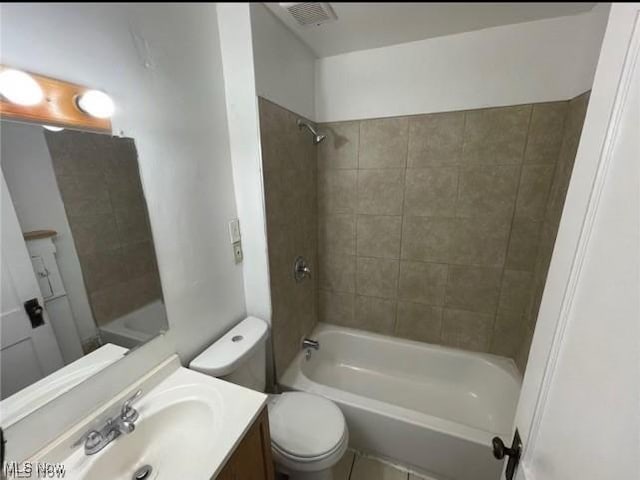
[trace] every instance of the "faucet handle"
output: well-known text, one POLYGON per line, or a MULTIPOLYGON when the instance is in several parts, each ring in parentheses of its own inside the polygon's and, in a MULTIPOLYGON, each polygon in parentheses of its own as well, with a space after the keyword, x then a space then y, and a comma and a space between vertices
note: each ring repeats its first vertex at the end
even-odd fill
POLYGON ((138 412, 132 406, 133 401, 137 399, 142 393, 142 390, 137 390, 134 394, 125 401, 122 405, 120 417, 123 420, 130 422, 135 422, 138 417, 138 412))
POLYGON ((90 455, 97 452, 103 445, 105 439, 100 431, 94 430, 90 430, 75 442, 72 444, 71 448, 75 448, 81 445, 84 445, 85 454, 90 455))

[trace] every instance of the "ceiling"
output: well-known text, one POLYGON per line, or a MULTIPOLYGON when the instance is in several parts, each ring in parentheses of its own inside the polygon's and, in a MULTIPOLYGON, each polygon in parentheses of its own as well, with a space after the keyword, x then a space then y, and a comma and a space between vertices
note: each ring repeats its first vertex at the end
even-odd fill
POLYGON ((279 3, 266 3, 264 4, 320 58, 353 51, 368 49, 504 25, 526 22, 548 18, 578 14, 591 10, 596 3, 398 3, 337 3, 330 3, 338 16, 337 22, 316 26, 300 27, 296 22, 279 3))

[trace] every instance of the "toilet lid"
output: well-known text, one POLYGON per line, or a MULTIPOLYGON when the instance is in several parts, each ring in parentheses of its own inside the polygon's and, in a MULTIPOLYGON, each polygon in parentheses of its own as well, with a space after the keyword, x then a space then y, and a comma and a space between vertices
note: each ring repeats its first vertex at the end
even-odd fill
POLYGON ((310 458, 321 457, 335 449, 343 439, 345 427, 345 419, 339 408, 331 401, 319 396, 301 392, 289 392, 273 397, 268 408, 271 437, 273 445, 282 452, 298 458, 310 458))

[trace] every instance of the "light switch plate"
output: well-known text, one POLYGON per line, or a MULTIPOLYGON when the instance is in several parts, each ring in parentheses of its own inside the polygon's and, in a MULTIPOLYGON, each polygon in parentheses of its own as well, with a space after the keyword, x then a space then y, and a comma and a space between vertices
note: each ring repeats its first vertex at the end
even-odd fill
POLYGON ((237 241, 239 242, 234 243, 233 246, 233 250, 235 262, 237 264, 241 263, 243 260, 243 254, 241 242, 237 241))
POLYGON ((234 219, 230 221, 229 222, 229 228, 230 240, 232 244, 233 244, 237 243, 241 241, 241 237, 239 219, 234 219))

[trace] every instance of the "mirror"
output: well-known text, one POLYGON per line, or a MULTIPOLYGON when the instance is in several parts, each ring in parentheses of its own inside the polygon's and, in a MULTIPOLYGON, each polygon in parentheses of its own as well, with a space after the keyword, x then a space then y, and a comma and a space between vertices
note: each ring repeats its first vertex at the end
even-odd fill
POLYGON ((134 139, 71 130, 51 131, 39 125, 4 121, 0 125, 2 184, 2 295, 0 305, 0 425, 7 426, 122 357, 129 350, 149 340, 168 327, 147 208, 140 178, 134 139))

